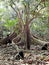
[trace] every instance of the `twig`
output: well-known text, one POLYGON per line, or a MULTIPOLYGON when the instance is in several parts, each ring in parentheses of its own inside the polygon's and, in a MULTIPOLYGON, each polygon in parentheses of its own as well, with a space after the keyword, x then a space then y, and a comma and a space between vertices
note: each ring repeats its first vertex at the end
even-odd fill
MULTIPOLYGON (((28 24, 30 24, 33 19, 37 18, 37 16, 34 16, 36 17, 31 18, 28 24)), ((38 13, 44 8, 46 7, 42 7, 37 13, 38 13)))
POLYGON ((40 1, 35 8, 34 12, 36 10, 39 5, 40 5, 41 1, 40 1))
POLYGON ((13 1, 13 0, 10 1, 15 5, 16 5, 13 1))
POLYGON ((32 17, 28 23, 28 26, 30 24, 32 20, 36 18, 37 17, 33 17, 33 19, 32 17))
POLYGON ((39 12, 46 7, 42 7, 38 12, 39 12))
POLYGON ((11 4, 11 8, 16 12, 16 15, 18 15, 18 13, 12 5, 11 4))

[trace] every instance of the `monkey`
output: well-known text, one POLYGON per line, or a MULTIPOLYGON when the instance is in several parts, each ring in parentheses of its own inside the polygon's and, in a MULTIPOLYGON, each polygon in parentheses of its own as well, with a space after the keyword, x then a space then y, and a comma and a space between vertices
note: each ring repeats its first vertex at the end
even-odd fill
POLYGON ((19 54, 23 59, 24 57, 23 51, 20 51, 19 54))
POLYGON ((16 59, 21 60, 19 59, 24 59, 24 55, 23 51, 19 51, 17 57, 16 55, 16 59))
POLYGON ((40 49, 43 50, 47 50, 48 45, 46 44, 40 49))

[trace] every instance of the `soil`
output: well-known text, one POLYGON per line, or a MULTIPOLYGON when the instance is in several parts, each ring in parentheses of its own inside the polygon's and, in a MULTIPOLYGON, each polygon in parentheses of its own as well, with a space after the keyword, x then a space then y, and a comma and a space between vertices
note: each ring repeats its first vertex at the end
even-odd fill
MULTIPOLYGON (((44 64, 42 65, 46 64, 44 65, 49 65, 49 51, 45 50, 41 50, 40 48, 42 47, 40 45, 34 46, 36 45, 31 45, 31 49, 30 47, 31 51, 32 52, 24 52, 24 59, 19 58, 21 59, 16 59, 16 56, 18 53, 16 49, 16 45, 11 45, 13 44, 5 46, 0 46, 0 65, 37 65, 44 64)), ((21 48, 22 48, 22 47, 21 46, 21 48)))

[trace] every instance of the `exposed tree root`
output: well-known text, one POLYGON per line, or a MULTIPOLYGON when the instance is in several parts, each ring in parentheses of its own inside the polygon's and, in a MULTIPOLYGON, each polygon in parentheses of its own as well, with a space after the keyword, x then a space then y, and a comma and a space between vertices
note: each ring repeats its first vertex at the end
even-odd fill
POLYGON ((49 42, 43 41, 39 39, 34 37, 34 36, 31 35, 31 39, 33 40, 33 43, 41 44, 42 45, 49 44, 49 42))
POLYGON ((0 45, 5 45, 3 44, 7 45, 7 44, 12 42, 13 38, 14 38, 18 35, 14 32, 12 34, 8 35, 7 36, 7 37, 0 39, 0 45))
MULTIPOLYGON (((16 37, 16 33, 14 33, 11 35, 9 35, 9 39, 13 42, 11 43, 15 45, 16 43, 17 47, 16 45, 17 49, 16 47, 17 51, 19 50, 19 51, 22 50, 25 52, 31 52, 33 50, 29 50, 19 49, 18 45, 19 46, 22 46, 25 42, 25 46, 26 46, 26 45, 25 41, 24 43, 21 41, 24 41, 20 38, 23 36, 23 32, 22 32, 17 36, 16 37)), ((49 44, 49 42, 43 41, 39 39, 35 36, 31 34, 30 33, 30 38, 32 41, 32 43, 35 43, 41 45, 49 44)), ((7 37, 3 39, 1 39, 0 44, 2 45, 3 44, 7 44, 7 39, 8 41, 7 37)), ((24 38, 25 38, 25 37, 24 36, 24 38)), ((28 40, 27 39, 27 41, 28 41, 28 40)), ((26 48, 27 47, 25 47, 25 48, 26 48)))

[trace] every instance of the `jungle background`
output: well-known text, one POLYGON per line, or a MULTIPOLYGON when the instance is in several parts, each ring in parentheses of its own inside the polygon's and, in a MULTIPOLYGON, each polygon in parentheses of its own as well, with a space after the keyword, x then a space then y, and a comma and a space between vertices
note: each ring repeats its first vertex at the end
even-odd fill
MULTIPOLYGON (((35 58, 36 56, 36 52, 39 57, 40 54, 40 57, 35 60, 43 59, 42 60, 42 62, 45 58, 46 57, 47 59, 47 56, 44 56, 48 54, 48 60, 49 58, 49 0, 0 0, 0 49, 1 47, 0 52, 1 52, 0 54, 1 55, 3 54, 4 57, 4 54, 2 52, 2 50, 5 54, 5 50, 4 52, 5 48, 7 53, 8 51, 9 55, 12 51, 13 59, 12 57, 13 60, 11 61, 13 65, 14 65, 15 56, 17 53, 18 52, 21 50, 23 50, 23 53, 24 51, 26 55, 25 57, 30 57, 30 54, 33 54, 33 56, 35 52, 35 58), (45 51, 46 50, 42 51, 41 49, 43 45, 46 45, 44 44, 48 44, 48 49, 45 51), (45 55, 42 54, 46 53, 45 54, 45 55), (12 47, 12 50, 11 49, 12 47), (14 50, 15 49, 17 50, 14 50), (28 55, 29 53, 29 56, 28 55)), ((32 58, 31 61, 29 59, 28 62, 29 60, 28 64, 30 62, 32 61, 32 58)), ((37 63, 36 64, 38 65, 38 62, 36 61, 37 63)), ((9 64, 4 63, 7 65, 9 64)), ((21 63, 20 61, 22 60, 18 61, 21 63)), ((9 65, 11 65, 10 62, 9 65)), ((33 57, 32 55, 31 57, 33 57)), ((2 56, 1 57, 2 59, 2 56)), ((26 61, 25 62, 27 63, 26 61)))

